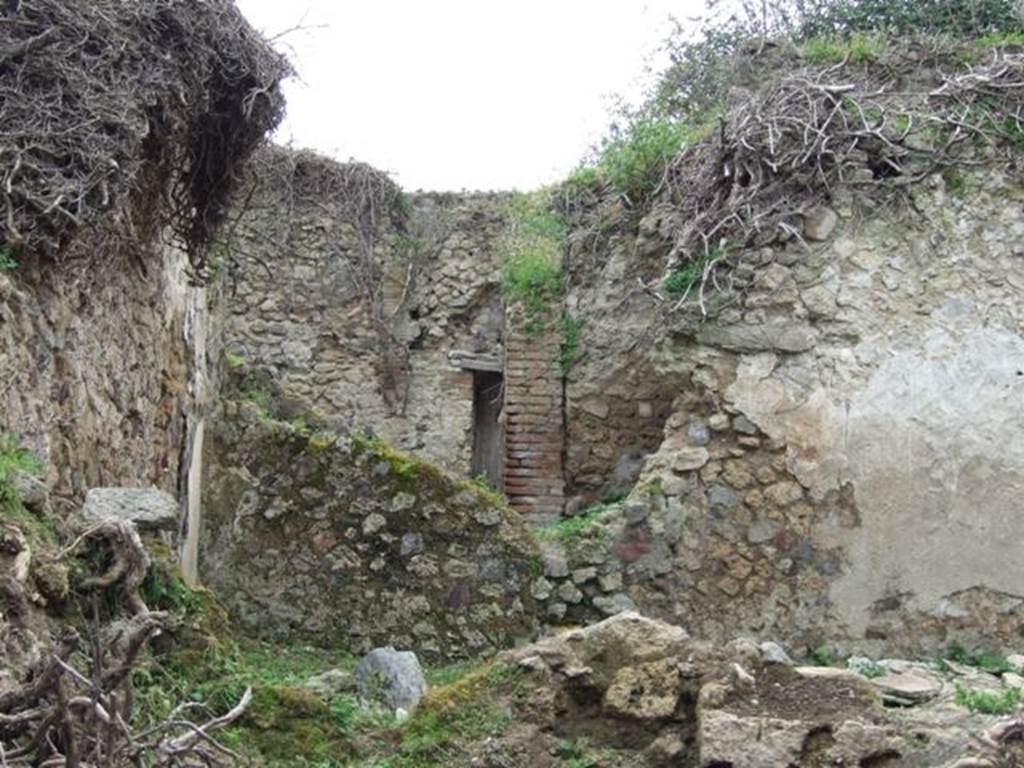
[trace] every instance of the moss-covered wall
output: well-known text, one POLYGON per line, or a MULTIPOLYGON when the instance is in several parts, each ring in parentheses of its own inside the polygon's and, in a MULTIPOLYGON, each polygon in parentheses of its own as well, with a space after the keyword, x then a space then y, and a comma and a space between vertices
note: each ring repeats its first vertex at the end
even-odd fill
POLYGON ((393 450, 381 441, 359 437, 348 439, 275 420, 253 403, 226 401, 206 434, 201 579, 216 591, 246 633, 267 638, 291 638, 358 651, 388 644, 411 649, 429 658, 460 658, 502 647, 533 633, 537 623, 528 584, 540 571, 540 560, 525 523, 496 496, 472 482, 458 480, 437 467, 393 450))

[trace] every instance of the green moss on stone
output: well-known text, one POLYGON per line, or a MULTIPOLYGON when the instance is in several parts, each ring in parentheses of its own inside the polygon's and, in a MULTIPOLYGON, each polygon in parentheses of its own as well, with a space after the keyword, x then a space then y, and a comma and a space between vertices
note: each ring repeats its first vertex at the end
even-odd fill
POLYGON ((344 757, 352 753, 352 747, 335 723, 331 709, 325 701, 309 690, 295 687, 269 686, 255 690, 252 702, 238 730, 242 742, 248 750, 259 754, 267 766, 299 766, 303 761, 317 763, 328 761, 340 764, 344 757))

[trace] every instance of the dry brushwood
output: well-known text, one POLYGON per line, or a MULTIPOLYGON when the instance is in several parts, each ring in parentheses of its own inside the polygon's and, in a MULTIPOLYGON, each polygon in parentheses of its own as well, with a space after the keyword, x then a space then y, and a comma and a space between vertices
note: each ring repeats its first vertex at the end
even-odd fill
POLYGON ((832 197, 842 187, 854 187, 881 200, 904 195, 909 186, 942 168, 973 163, 972 152, 979 147, 1020 146, 1024 133, 1020 122, 1024 101, 1024 56, 996 51, 988 63, 941 77, 941 85, 922 94, 896 91, 894 83, 913 74, 888 70, 884 82, 866 85, 864 72, 849 73, 842 64, 823 69, 809 69, 788 77, 737 105, 707 139, 685 149, 667 168, 657 193, 673 201, 675 226, 667 266, 670 271, 688 264, 700 269, 700 277, 680 300, 667 305, 677 311, 695 294, 701 317, 708 314, 706 299, 711 291, 729 291, 731 270, 742 250, 802 236, 802 218, 809 209, 832 197))
POLYGON ((156 766, 210 766, 236 764, 238 756, 218 742, 213 734, 239 719, 252 699, 249 689, 229 712, 199 724, 184 716, 194 703, 179 706, 163 721, 141 730, 132 726, 132 672, 139 667, 141 655, 147 644, 167 626, 167 614, 148 611, 137 593, 150 561, 131 522, 104 522, 86 531, 63 555, 87 542, 106 542, 112 562, 104 574, 84 580, 83 585, 96 591, 121 586, 132 615, 95 630, 85 649, 78 631, 69 628, 55 643, 51 651, 32 669, 21 686, 0 695, 0 767, 43 766, 50 768, 156 766))
POLYGON ((284 113, 279 83, 290 71, 286 62, 249 26, 231 0, 23 0, 0 11, 0 252, 58 257, 78 230, 100 223, 110 242, 97 243, 97 251, 110 253, 118 243, 143 244, 167 229, 188 250, 196 277, 206 275, 206 247, 219 224, 240 166, 284 113))
POLYGON ((1024 720, 1017 718, 998 724, 974 739, 976 754, 958 761, 952 768, 1022 768, 1024 764, 1024 720))

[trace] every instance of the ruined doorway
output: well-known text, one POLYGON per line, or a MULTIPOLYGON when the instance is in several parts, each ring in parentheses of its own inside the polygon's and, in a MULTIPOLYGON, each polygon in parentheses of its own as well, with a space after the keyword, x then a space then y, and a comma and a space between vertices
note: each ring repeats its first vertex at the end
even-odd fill
POLYGON ((473 410, 474 426, 473 456, 471 472, 474 477, 485 476, 492 487, 499 490, 503 489, 504 469, 504 430, 501 416, 503 401, 503 376, 501 372, 473 370, 474 392, 473 410))

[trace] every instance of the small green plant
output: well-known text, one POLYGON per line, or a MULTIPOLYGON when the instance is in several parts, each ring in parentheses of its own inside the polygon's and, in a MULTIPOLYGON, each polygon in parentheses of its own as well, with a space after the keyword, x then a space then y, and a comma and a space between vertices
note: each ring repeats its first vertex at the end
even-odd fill
POLYGON ((263 422, 273 422, 274 418, 270 408, 272 397, 268 391, 260 389, 249 389, 240 392, 240 396, 241 400, 254 404, 257 408, 259 417, 263 422))
POLYGON ((578 203, 598 194, 607 182, 606 175, 600 166, 584 164, 573 170, 561 185, 561 192, 569 204, 578 203))
POLYGON ((680 298, 688 295, 702 280, 704 267, 703 262, 685 264, 670 274, 663 283, 663 289, 671 297, 680 298))
POLYGON ((961 684, 957 682, 955 698, 956 703, 974 713, 993 715, 1007 715, 1016 711, 1021 701, 1022 694, 1019 689, 1013 688, 1000 692, 970 690, 961 684))
POLYGON ((647 495, 651 498, 664 495, 664 488, 662 480, 660 477, 656 477, 648 482, 644 488, 647 495))
POLYGON ((961 171, 955 168, 948 168, 943 171, 942 175, 948 192, 957 197, 964 197, 968 191, 968 183, 967 176, 961 171))
POLYGON ((239 355, 235 354, 230 351, 225 351, 225 361, 229 370, 235 370, 245 366, 245 359, 239 355))
POLYGON ((13 480, 16 473, 22 473, 37 476, 42 472, 42 466, 38 459, 22 446, 12 434, 0 432, 0 511, 14 512, 21 505, 13 480))
POLYGON ((559 361, 561 374, 563 378, 567 377, 577 359, 580 341, 580 335, 582 328, 582 322, 567 311, 562 314, 561 326, 562 332, 562 341, 559 361))
POLYGON ((837 661, 831 649, 827 646, 821 646, 812 652, 810 659, 813 666, 826 667, 830 667, 835 666, 837 661))
POLYGON ((1001 675, 1005 673, 1018 671, 1005 657, 989 653, 968 651, 961 643, 953 642, 947 648, 944 659, 963 665, 978 668, 996 675, 1001 675))
POLYGON ((394 257, 401 261, 407 261, 422 253, 426 246, 426 242, 423 238, 411 235, 401 233, 396 236, 392 252, 394 257))
POLYGON ((538 538, 543 541, 554 541, 559 543, 568 550, 575 549, 587 539, 604 543, 610 534, 604 523, 604 519, 610 505, 602 504, 597 504, 580 515, 562 519, 537 531, 538 538))
POLYGON ((0 272, 11 271, 15 270, 19 265, 14 255, 13 249, 9 247, 0 248, 0 272))
POLYGON ((555 755, 558 759, 560 768, 596 768, 600 764, 597 758, 589 753, 589 746, 586 739, 581 738, 572 740, 563 740, 558 743, 555 755))
POLYGON ((864 677, 868 679, 873 679, 883 677, 889 674, 889 670, 881 665, 872 662, 857 669, 857 672, 864 677))
POLYGON ((598 164, 614 190, 634 203, 639 203, 653 193, 660 183, 667 164, 685 147, 695 143, 708 134, 711 124, 695 128, 686 123, 665 118, 640 114, 632 116, 624 128, 617 130, 606 140, 600 151, 598 164))

